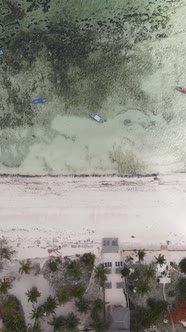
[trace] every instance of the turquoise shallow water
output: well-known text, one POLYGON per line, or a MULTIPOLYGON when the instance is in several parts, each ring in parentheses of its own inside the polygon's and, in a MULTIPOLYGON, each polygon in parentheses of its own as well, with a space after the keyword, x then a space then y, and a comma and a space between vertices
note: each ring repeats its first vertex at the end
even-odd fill
POLYGON ((0 59, 0 173, 23 174, 122 174, 130 175, 156 173, 168 173, 174 171, 184 171, 186 154, 185 145, 185 105, 184 96, 175 91, 175 85, 184 84, 184 48, 186 27, 177 23, 183 21, 186 2, 173 0, 145 1, 87 1, 42 0, 8 1, 4 0, 0 5, 0 47, 5 53, 0 59), (107 121, 103 125, 99 124, 90 119, 89 113, 97 113, 107 121), (39 97, 47 97, 48 102, 44 104, 32 105, 31 100, 39 97))

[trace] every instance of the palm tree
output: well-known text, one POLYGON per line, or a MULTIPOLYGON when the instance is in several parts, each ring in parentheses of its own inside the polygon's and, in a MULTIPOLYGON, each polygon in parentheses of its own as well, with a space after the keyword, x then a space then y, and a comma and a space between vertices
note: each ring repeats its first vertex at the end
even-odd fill
POLYGON ((79 262, 78 262, 75 260, 72 261, 68 264, 67 269, 68 276, 73 278, 74 279, 79 279, 81 275, 80 266, 79 262))
POLYGON ((90 253, 85 253, 82 255, 80 260, 88 267, 91 268, 93 268, 95 260, 95 255, 93 253, 89 252, 90 253))
POLYGON ((26 292, 28 293, 24 293, 28 296, 28 302, 31 301, 29 302, 36 303, 37 301, 39 296, 40 298, 41 294, 38 290, 37 287, 33 287, 28 291, 26 292))
POLYGON ((27 329, 27 332, 43 332, 44 331, 41 327, 39 322, 36 322, 33 326, 29 326, 27 329))
POLYGON ((148 281, 143 279, 139 281, 136 287, 136 289, 139 294, 143 295, 149 291, 149 286, 147 282, 148 281))
POLYGON ((101 287, 103 287, 105 282, 106 282, 107 278, 106 273, 106 271, 103 264, 101 264, 96 267, 95 268, 95 278, 99 283, 101 287))
POLYGON ((146 255, 145 249, 140 249, 136 251, 135 249, 136 254, 136 258, 137 256, 138 258, 139 263, 144 261, 144 258, 146 255))
POLYGON ((98 299, 94 300, 93 304, 92 311, 91 315, 93 320, 96 320, 99 316, 101 311, 103 314, 104 310, 105 304, 100 298, 96 298, 98 299))
POLYGON ((69 289, 63 288, 59 288, 57 291, 57 297, 59 304, 64 304, 70 301, 72 297, 71 292, 69 289))
POLYGON ((154 256, 155 260, 156 260, 156 264, 158 264, 162 267, 165 263, 166 265, 166 260, 164 256, 165 255, 159 254, 158 257, 154 256))
POLYGON ((7 294, 8 291, 11 287, 11 282, 5 279, 1 282, 0 287, 0 295, 3 295, 7 294))
POLYGON ((51 297, 50 295, 49 298, 48 296, 44 304, 43 305, 44 313, 45 311, 46 315, 53 314, 55 314, 55 310, 57 307, 58 306, 56 302, 56 299, 51 297))
POLYGON ((58 262, 56 261, 50 261, 48 264, 48 266, 51 271, 52 272, 56 272, 58 269, 58 262))
POLYGON ((104 319, 98 318, 91 324, 91 327, 97 332, 101 332, 105 331, 107 326, 106 325, 106 321, 105 323, 104 319))
POLYGON ((8 260, 11 260, 12 256, 17 252, 14 250, 12 250, 12 247, 8 245, 7 240, 4 238, 3 237, 0 241, 0 256, 1 260, 4 258, 8 260))
POLYGON ((65 326, 66 330, 70 332, 73 332, 77 331, 78 326, 80 321, 79 322, 79 318, 73 313, 68 314, 65 318, 65 326))
POLYGON ((143 274, 146 279, 149 280, 155 278, 156 274, 156 269, 154 265, 152 264, 151 264, 147 266, 146 267, 143 274))
POLYGON ((129 276, 130 272, 130 268, 126 266, 125 265, 121 271, 121 273, 122 277, 126 277, 129 276))
POLYGON ((53 321, 51 322, 48 323, 53 326, 54 330, 54 332, 59 332, 64 331, 65 325, 65 317, 61 315, 62 316, 54 317, 53 316, 53 321))
POLYGON ((20 262, 19 262, 21 266, 20 265, 19 272, 21 274, 26 273, 24 274, 29 274, 31 269, 31 262, 28 258, 25 263, 25 260, 24 260, 20 262))
POLYGON ((90 305, 90 301, 87 300, 82 298, 82 299, 75 301, 75 304, 80 314, 81 313, 87 313, 89 309, 90 305))
POLYGON ((35 323, 39 321, 38 320, 44 316, 44 312, 45 312, 43 307, 42 305, 36 308, 34 307, 32 311, 32 313, 30 317, 31 319, 35 320, 35 323))
POLYGON ((71 294, 73 297, 81 299, 83 296, 85 292, 85 288, 82 283, 81 283, 74 285, 71 290, 71 294))

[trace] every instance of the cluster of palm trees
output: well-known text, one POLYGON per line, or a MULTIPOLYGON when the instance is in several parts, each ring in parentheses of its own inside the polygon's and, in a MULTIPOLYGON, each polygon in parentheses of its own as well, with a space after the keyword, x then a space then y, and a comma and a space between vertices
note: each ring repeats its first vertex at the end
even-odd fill
MULTIPOLYGON (((137 258, 138 256, 138 261, 139 263, 143 262, 146 255, 145 249, 138 249, 140 250, 135 250, 136 256, 137 258)), ((165 255, 160 254, 156 257, 157 256, 154 256, 155 260, 155 263, 161 265, 159 266, 164 266, 162 265, 166 264, 166 260, 164 256, 165 255)))
MULTIPOLYGON (((78 330, 78 326, 80 322, 79 318, 74 313, 70 313, 66 316, 61 315, 56 317, 55 313, 56 307, 60 304, 57 298, 49 296, 44 303, 36 308, 34 305, 30 318, 35 321, 34 322, 33 326, 30 326, 28 331, 30 332, 35 331, 33 332, 38 332, 42 331, 40 325, 40 320, 44 318, 44 316, 48 316, 52 315, 52 320, 48 324, 52 325, 55 332, 59 331, 68 332, 74 332, 78 330)), ((104 321, 102 317, 104 309, 104 302, 99 298, 92 302, 86 299, 87 298, 79 297, 75 302, 77 309, 80 314, 85 314, 91 309, 92 324, 90 325, 90 329, 93 329, 98 332, 102 332, 105 325, 104 321)), ((28 301, 30 301, 34 304, 36 303, 38 299, 41 294, 36 287, 34 287, 25 294, 28 296, 28 301)))
MULTIPOLYGON (((99 298, 93 302, 87 299, 84 295, 86 289, 82 282, 74 284, 70 289, 64 288, 59 288, 56 293, 56 297, 48 296, 45 302, 41 305, 37 306, 38 300, 41 294, 35 285, 25 293, 28 299, 28 302, 31 302, 33 306, 30 316, 31 320, 33 320, 33 324, 28 326, 26 331, 31 332, 41 332, 41 321, 46 316, 52 317, 49 323, 54 329, 54 331, 62 331, 66 332, 68 331, 72 332, 77 331, 80 322, 78 316, 72 313, 66 316, 61 315, 57 317, 55 313, 57 307, 62 304, 65 304, 73 298, 75 298, 75 304, 77 309, 80 314, 87 314, 91 309, 92 324, 89 330, 93 329, 98 332, 102 332, 105 325, 103 320, 104 302, 99 298)), ((75 280, 80 279, 82 272, 79 267, 83 270, 83 266, 87 267, 90 271, 94 270, 94 275, 95 279, 102 288, 107 279, 106 275, 106 271, 103 264, 96 266, 94 265, 95 261, 95 255, 91 253, 86 253, 80 257, 79 261, 69 261, 66 267, 68 276, 75 280)), ((12 256, 15 253, 7 244, 4 240, 0 248, 0 257, 5 258, 10 260, 12 256)), ((29 274, 32 269, 32 264, 31 260, 27 259, 19 262, 19 274, 29 274)), ((0 295, 6 295, 11 287, 11 280, 5 279, 0 281, 0 295)), ((51 261, 47 264, 52 272, 57 272, 58 268, 58 261, 51 261)), ((20 332, 26 332, 25 331, 18 331, 20 332)))
MULTIPOLYGON (((164 266, 162 265, 166 264, 166 261, 164 255, 160 254, 158 256, 154 256, 155 260, 155 261, 148 265, 144 265, 144 266, 139 265, 139 267, 136 266, 135 271, 131 273, 130 269, 126 264, 121 271, 122 277, 128 277, 128 280, 130 284, 131 284, 130 288, 133 289, 135 288, 137 293, 143 295, 149 291, 149 282, 154 279, 155 279, 156 275, 156 265, 164 266), (135 285, 135 287, 133 286, 132 285, 135 285)), ((138 263, 142 263, 143 262, 146 255, 145 249, 138 249, 140 250, 135 250, 136 256, 138 259, 138 263)))

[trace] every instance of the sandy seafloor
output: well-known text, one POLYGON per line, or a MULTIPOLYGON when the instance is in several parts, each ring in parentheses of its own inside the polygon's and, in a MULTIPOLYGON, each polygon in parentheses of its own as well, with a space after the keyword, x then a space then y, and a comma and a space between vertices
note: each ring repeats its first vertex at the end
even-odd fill
POLYGON ((0 174, 64 174, 142 174, 184 172, 186 157, 186 96, 176 91, 174 87, 186 85, 185 55, 186 51, 186 1, 140 1, 136 2, 110 1, 94 1, 88 2, 47 0, 30 2, 15 0, 13 10, 6 2, 0 3, 2 24, 1 29, 0 47, 5 51, 0 61, 0 174), (107 121, 103 124, 96 123, 88 117, 91 112, 99 114, 107 121), (40 96, 47 97, 49 102, 31 107, 31 100, 40 96))

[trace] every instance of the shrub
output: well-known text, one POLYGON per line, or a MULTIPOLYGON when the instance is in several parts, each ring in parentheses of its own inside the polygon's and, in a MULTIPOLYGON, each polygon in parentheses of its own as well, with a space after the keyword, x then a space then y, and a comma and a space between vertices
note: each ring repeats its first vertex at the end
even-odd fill
POLYGON ((167 308, 167 303, 166 301, 158 300, 151 298, 150 297, 147 301, 147 303, 150 308, 152 313, 155 320, 161 315, 166 312, 167 308))
POLYGON ((63 288, 59 288, 57 291, 57 297, 59 304, 64 304, 70 301, 72 297, 71 292, 69 289, 63 288))
POLYGON ((131 324, 131 330, 135 332, 138 332, 145 329, 149 328, 153 323, 153 316, 151 310, 148 308, 140 306, 136 307, 132 315, 131 324))
POLYGON ((75 304, 77 308, 80 313, 87 313, 89 309, 90 305, 90 301, 89 301, 85 299, 82 298, 80 299, 76 301, 75 300, 75 304))
POLYGON ((92 309, 91 316, 93 320, 99 319, 101 313, 103 316, 104 312, 104 309, 105 305, 103 301, 99 298, 97 298, 93 303, 92 309))
POLYGON ((79 283, 79 284, 74 285, 71 290, 71 294, 73 297, 81 299, 83 296, 85 292, 85 286, 84 288, 83 284, 79 283))
POLYGON ((130 268, 129 268, 126 266, 125 265, 121 271, 122 276, 125 277, 129 276, 130 272, 130 268))
POLYGON ((178 305, 177 306, 171 313, 171 315, 168 311, 166 315, 169 320, 171 320, 171 319, 175 322, 185 321, 186 319, 186 309, 185 311, 186 305, 186 298, 181 298, 179 301, 178 305))
POLYGON ((149 285, 147 281, 148 280, 141 279, 140 281, 139 279, 137 286, 136 284, 136 289, 139 294, 143 295, 149 291, 149 285))
POLYGON ((56 272, 58 269, 58 262, 56 261, 50 261, 49 263, 48 261, 48 266, 51 272, 56 272))
POLYGON ((106 271, 103 265, 103 264, 98 265, 100 266, 95 267, 95 278, 99 283, 101 287, 103 287, 105 282, 106 282, 107 278, 106 273, 106 271))
POLYGON ((84 264, 90 268, 93 268, 95 260, 95 256, 94 254, 89 252, 90 253, 86 253, 81 256, 81 260, 84 264))
POLYGON ((3 239, 0 239, 0 259, 2 260, 3 258, 9 260, 11 260, 12 256, 16 253, 16 251, 12 249, 12 247, 8 245, 7 240, 5 238, 1 238, 3 239))
POLYGON ((143 274, 144 278, 148 279, 146 280, 154 279, 156 275, 156 269, 154 265, 151 264, 146 266, 144 271, 143 274))
POLYGON ((79 279, 81 275, 80 266, 79 262, 75 260, 74 260, 70 262, 67 267, 67 272, 68 276, 74 279, 79 279))
POLYGON ((174 297, 176 294, 177 293, 173 290, 169 290, 167 294, 169 298, 170 297, 174 297))
POLYGON ((181 270, 181 272, 185 273, 186 275, 186 258, 184 258, 180 261, 179 266, 181 270))
POLYGON ((9 332, 26 332, 26 327, 24 315, 22 307, 20 302, 15 296, 11 295, 4 301, 1 310, 1 315, 4 326, 9 332))
POLYGON ((11 287, 11 282, 8 280, 2 280, 4 281, 0 282, 0 295, 4 295, 7 294, 8 291, 11 287))
POLYGON ((181 296, 185 296, 186 294, 186 278, 180 278, 178 284, 178 288, 181 295, 181 296))

